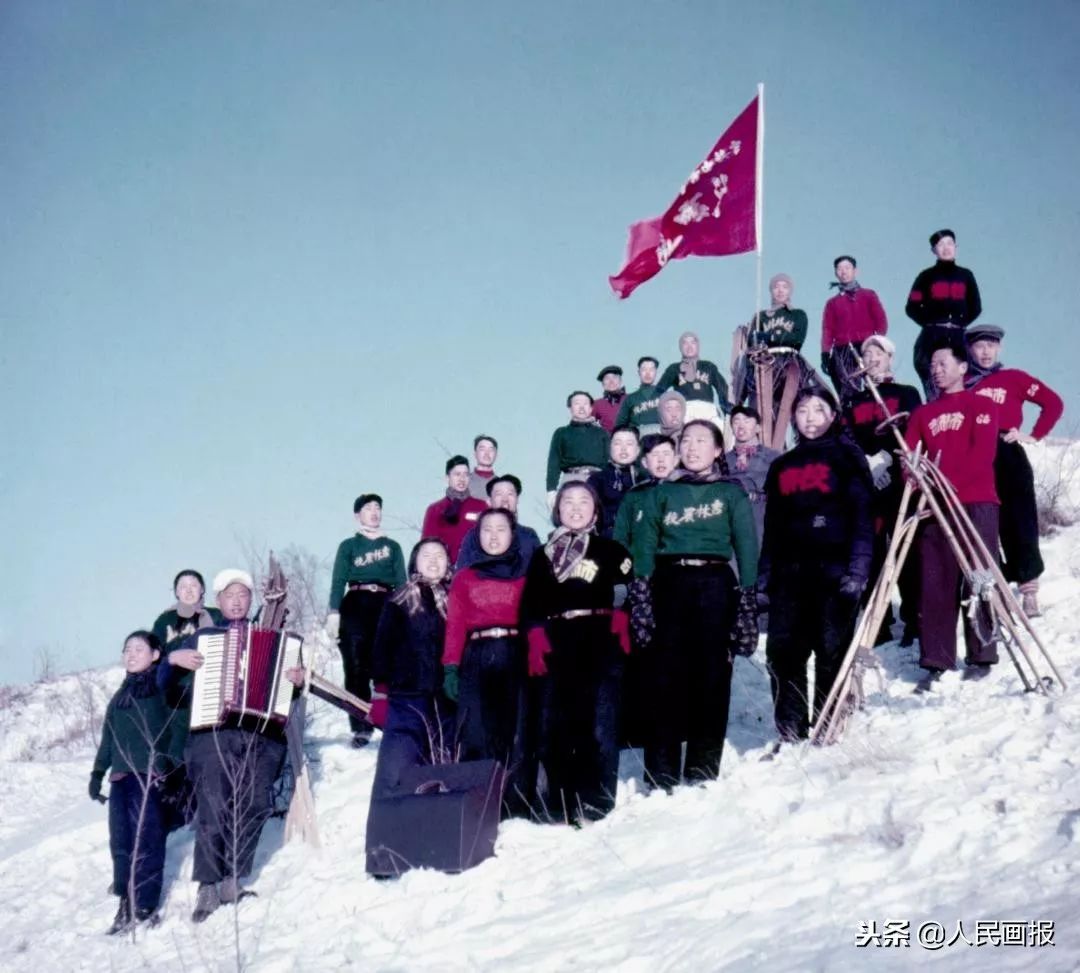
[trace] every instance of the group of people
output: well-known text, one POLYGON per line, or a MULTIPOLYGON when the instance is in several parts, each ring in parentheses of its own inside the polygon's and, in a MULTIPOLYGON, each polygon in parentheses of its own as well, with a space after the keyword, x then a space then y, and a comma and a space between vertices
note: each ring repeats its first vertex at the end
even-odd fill
MULTIPOLYGON (((804 740, 835 679, 896 525, 906 471, 904 453, 921 445, 949 479, 990 551, 1002 553, 1006 578, 1018 584, 1027 614, 1038 614, 1039 550, 1033 474, 1021 444, 1046 436, 1063 413, 1061 398, 1031 375, 1000 363, 1003 328, 975 323, 981 305, 973 273, 955 265, 955 234, 943 229, 930 237, 937 263, 917 276, 905 310, 922 327, 913 356, 925 395, 894 378, 895 348, 880 299, 858 283, 856 258, 845 254, 834 261, 837 292, 824 306, 821 374, 802 357, 808 316, 791 305, 792 279, 780 273, 769 282, 773 303, 737 332, 730 385, 691 331, 679 338, 680 359, 663 369, 652 355, 638 358, 639 389, 628 393, 616 364, 599 371, 600 396, 576 389, 565 399, 570 421, 552 434, 545 484, 553 528, 544 540, 518 519, 522 479, 497 472, 498 442, 488 433, 474 437, 473 462, 459 454, 445 461, 446 494, 426 508, 421 537, 408 556, 382 529, 383 498, 367 492, 353 502, 354 532, 339 545, 334 562, 326 628, 341 652, 346 690, 376 707, 351 716, 352 745, 363 748, 382 727, 372 796, 391 793, 407 767, 446 760, 497 759, 507 771, 503 814, 574 823, 603 817, 614 805, 620 748, 641 747, 647 783, 664 789, 717 777, 724 745, 734 659, 755 652, 763 627, 778 741, 804 740), (1041 409, 1030 436, 1021 430, 1025 401, 1041 409), (810 657, 814 657, 814 693, 807 688, 810 657)), ((111 768, 110 819, 120 928, 154 915, 161 884, 138 876, 133 914, 125 902, 133 871, 159 869, 157 850, 132 864, 133 808, 172 767, 186 767, 195 795, 197 921, 239 896, 269 804, 265 796, 285 757, 280 731, 233 720, 225 727, 174 734, 191 674, 202 663, 190 640, 202 628, 243 623, 250 611, 254 585, 244 572, 230 570, 214 579, 217 610, 204 607, 202 578, 190 570, 175 578, 176 604, 151 631, 138 630, 125 641, 126 680, 111 704, 89 791, 96 798, 111 768), (140 733, 168 740, 146 752, 133 742, 140 733)), ((899 580, 903 645, 919 641, 924 691, 956 663, 956 627, 964 580, 940 524, 923 523, 915 550, 899 580)), ((998 659, 992 628, 965 614, 966 677, 982 676, 998 659)), ((146 844, 163 845, 167 825, 150 825, 146 844)), ((893 637, 888 617, 877 641, 893 637)))

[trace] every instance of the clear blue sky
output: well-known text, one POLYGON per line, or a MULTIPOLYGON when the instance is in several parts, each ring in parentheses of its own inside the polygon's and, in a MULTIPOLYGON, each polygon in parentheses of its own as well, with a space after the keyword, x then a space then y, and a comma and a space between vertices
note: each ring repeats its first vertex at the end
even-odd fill
POLYGON ((171 604, 170 579, 181 566, 212 573, 241 560, 242 539, 282 548, 293 542, 327 557, 351 530, 351 500, 368 489, 384 494, 386 519, 407 551, 425 505, 443 493, 443 445, 466 452, 478 430, 499 437, 499 468, 523 477, 525 519, 537 526, 547 443, 571 387, 595 388, 598 367, 650 353, 670 362, 681 330, 699 331, 705 356, 727 365, 732 328, 754 311, 754 256, 676 262, 623 303, 611 297, 605 277, 620 267, 629 222, 657 215, 762 80, 767 84, 765 274, 787 271, 810 318, 814 353, 834 255, 857 254, 862 282, 882 295, 907 379, 916 329, 902 314, 912 277, 932 260, 926 237, 943 224, 957 230, 960 262, 977 272, 987 320, 1007 327, 1006 360, 1033 371, 1067 396, 1066 432, 1080 402, 1073 377, 1078 343, 1071 289, 1080 261, 1076 159, 1080 157, 1080 5, 1068 2, 547 2, 133 2, 6 0, 0 7, 0 318, 4 431, 0 492, 6 547, 0 573, 1 682, 30 678, 37 649, 47 647, 69 668, 117 658, 123 635, 171 604))

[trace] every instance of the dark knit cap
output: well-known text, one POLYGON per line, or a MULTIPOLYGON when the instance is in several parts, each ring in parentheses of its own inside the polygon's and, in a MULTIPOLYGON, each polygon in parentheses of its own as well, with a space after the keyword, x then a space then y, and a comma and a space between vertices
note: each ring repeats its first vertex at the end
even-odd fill
POLYGON ((573 398, 580 395, 588 398, 591 404, 595 401, 592 395, 585 391, 577 390, 570 393, 567 398, 566 403, 567 407, 569 408, 573 398))
POLYGON ((731 420, 738 415, 744 415, 755 420, 760 424, 761 422, 761 417, 758 411, 750 405, 737 405, 731 410, 730 415, 731 420))
POLYGON ((659 367, 659 361, 655 357, 649 356, 643 356, 637 360, 637 368, 640 368, 642 364, 646 362, 652 362, 655 366, 659 367))
POLYGON ((177 573, 174 579, 173 586, 174 593, 179 582, 183 577, 188 576, 194 577, 198 582, 204 593, 206 588, 204 579, 200 572, 194 569, 184 569, 177 573))
POLYGON ((358 496, 354 502, 353 513, 357 513, 366 505, 371 502, 377 502, 381 508, 383 505, 383 501, 380 495, 373 493, 368 493, 358 496))
POLYGON ((597 381, 602 381, 605 376, 609 374, 614 374, 622 378, 623 372, 622 368, 616 365, 609 365, 602 369, 597 376, 597 381))
POLYGON ((941 239, 947 236, 951 238, 955 241, 956 237, 954 231, 947 228, 943 228, 933 233, 929 239, 931 248, 934 248, 941 239))
POLYGON ((499 483, 510 483, 514 488, 519 497, 522 492, 522 484, 519 478, 511 474, 503 474, 494 477, 489 480, 485 487, 488 496, 491 496, 495 485, 499 483))
POLYGON ((1004 329, 998 325, 990 324, 977 324, 969 327, 966 332, 965 336, 968 344, 981 340, 1001 341, 1005 334, 1004 329))
POLYGON ((474 438, 473 443, 474 450, 482 441, 489 441, 496 450, 499 448, 497 440, 493 436, 486 434, 479 434, 474 438))
POLYGON ((445 464, 445 473, 448 475, 453 468, 463 465, 467 467, 470 465, 467 458, 461 455, 455 455, 448 459, 445 464))
POLYGON ((836 257, 833 264, 835 270, 840 262, 847 261, 851 263, 852 267, 857 267, 857 260, 852 256, 847 254, 836 257))

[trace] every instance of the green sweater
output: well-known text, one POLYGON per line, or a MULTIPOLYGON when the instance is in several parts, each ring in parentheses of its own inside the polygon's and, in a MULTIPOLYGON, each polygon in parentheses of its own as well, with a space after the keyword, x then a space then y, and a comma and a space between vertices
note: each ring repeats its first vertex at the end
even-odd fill
POLYGON ((762 311, 759 317, 759 331, 753 332, 754 322, 750 321, 750 344, 771 347, 789 347, 800 350, 807 336, 808 322, 806 313, 799 309, 791 309, 785 306, 779 308, 762 311))
POLYGON ((658 485, 658 481, 650 478, 645 481, 637 484, 628 491, 619 506, 613 531, 612 538, 624 546, 628 551, 633 552, 635 548, 635 541, 639 531, 639 525, 643 518, 647 499, 658 485))
POLYGON ((330 611, 338 612, 348 583, 381 584, 394 588, 404 584, 406 580, 405 562, 400 544, 384 535, 373 540, 359 533, 341 542, 338 548, 333 568, 329 602, 330 611))
POLYGON ((679 392, 687 401, 705 401, 719 406, 720 411, 726 414, 730 409, 727 383, 715 363, 702 359, 698 359, 694 381, 685 381, 681 374, 681 362, 674 362, 666 368, 656 387, 658 395, 672 388, 679 392))
POLYGON ((658 410, 660 392, 657 385, 643 385, 623 399, 615 423, 615 427, 629 425, 639 428, 644 425, 658 425, 660 421, 658 410))
MULTIPOLYGON (((176 731, 185 716, 166 706, 162 694, 157 691, 142 698, 132 698, 128 706, 121 708, 117 704, 124 697, 130 677, 125 677, 125 683, 110 700, 104 717, 101 740, 94 763, 93 770, 104 775, 111 769, 115 773, 132 773, 147 775, 153 751, 153 768, 156 773, 163 773, 182 760, 176 741, 176 731)), ((152 685, 156 673, 151 672, 149 676, 152 685)))
POLYGON ((731 558, 733 551, 737 558, 741 586, 750 587, 756 583, 759 548, 751 505, 743 489, 733 482, 694 483, 683 480, 664 482, 646 493, 642 516, 634 528, 632 554, 636 576, 649 577, 654 571, 656 555, 731 558))
POLYGON ((574 467, 587 466, 602 468, 608 463, 610 437, 599 423, 571 421, 568 425, 556 429, 552 436, 549 452, 546 483, 546 490, 551 491, 557 489, 561 473, 574 467))

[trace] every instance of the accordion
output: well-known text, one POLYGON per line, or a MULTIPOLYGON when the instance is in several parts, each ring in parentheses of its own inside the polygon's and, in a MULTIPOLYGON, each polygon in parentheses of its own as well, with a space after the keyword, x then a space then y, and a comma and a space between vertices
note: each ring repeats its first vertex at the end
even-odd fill
POLYGON ((260 722, 257 728, 264 731, 271 722, 283 726, 288 720, 294 687, 285 675, 286 670, 302 664, 302 637, 290 632, 257 628, 248 624, 201 630, 196 637, 196 648, 205 661, 193 674, 190 728, 194 730, 217 726, 231 716, 248 717, 260 722))

